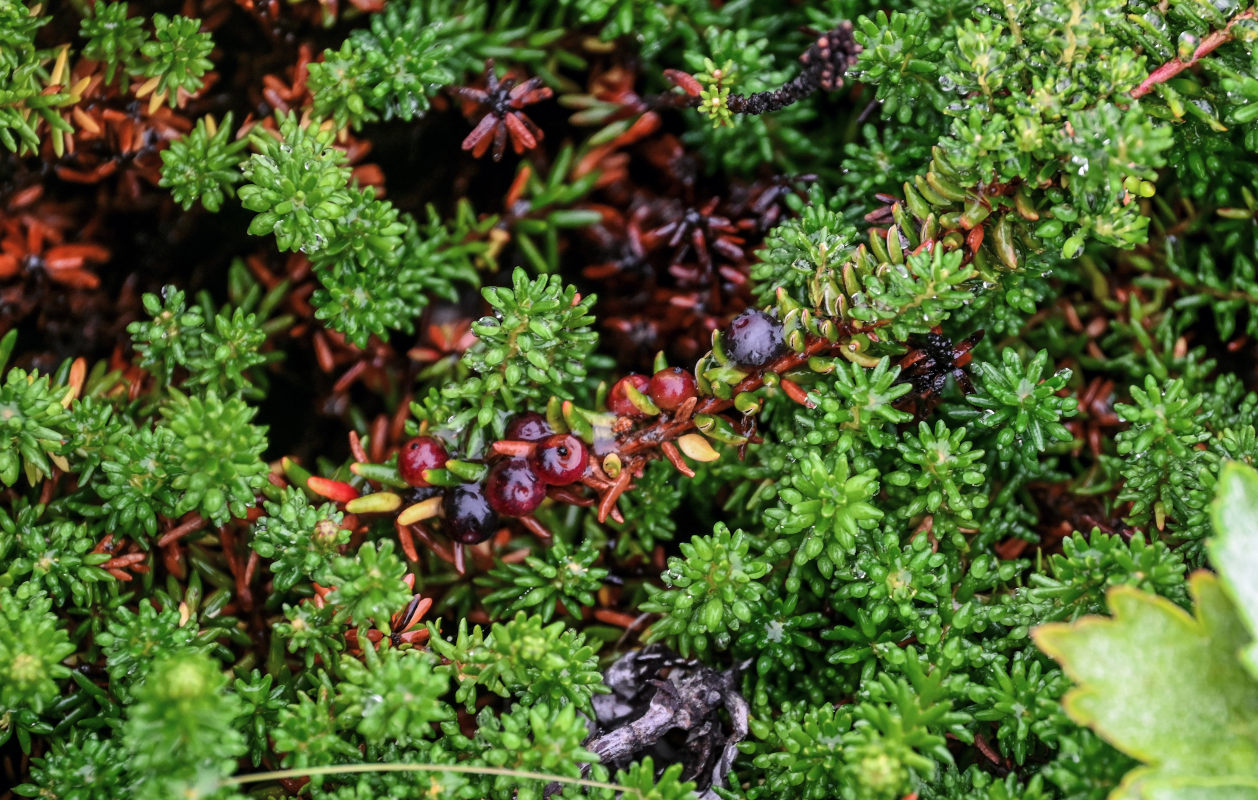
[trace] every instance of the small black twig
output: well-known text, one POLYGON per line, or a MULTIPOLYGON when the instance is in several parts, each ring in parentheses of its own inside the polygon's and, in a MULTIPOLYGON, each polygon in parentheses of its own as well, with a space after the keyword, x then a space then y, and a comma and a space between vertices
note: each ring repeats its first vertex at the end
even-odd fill
MULTIPOLYGON (((730 94, 725 104, 731 113, 757 115, 783 109, 809 96, 819 90, 836 91, 843 86, 846 73, 860 52, 862 47, 854 39, 852 23, 845 21, 833 29, 821 35, 799 58, 804 67, 802 72, 780 88, 746 95, 730 94)), ((684 90, 683 95, 673 92, 647 98, 648 105, 654 109, 698 107, 702 102, 699 85, 693 76, 670 69, 667 76, 684 90)))

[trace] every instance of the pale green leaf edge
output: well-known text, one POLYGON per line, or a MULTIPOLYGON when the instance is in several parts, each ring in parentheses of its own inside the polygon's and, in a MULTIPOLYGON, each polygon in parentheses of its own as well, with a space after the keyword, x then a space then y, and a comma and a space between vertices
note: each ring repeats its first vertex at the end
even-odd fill
POLYGON ((1216 535, 1207 546, 1211 561, 1221 577, 1224 589, 1255 641, 1242 650, 1238 655, 1248 673, 1258 681, 1258 470, 1241 462, 1229 461, 1222 468, 1215 497, 1211 506, 1211 516, 1216 535))
MULTIPOLYGON (((1083 679, 1073 660, 1067 656, 1066 640, 1082 630, 1114 625, 1116 616, 1087 615, 1071 623, 1053 623, 1042 625, 1032 630, 1032 638, 1041 651, 1058 662, 1075 685, 1063 698, 1063 707, 1069 717, 1079 725, 1091 728, 1119 750, 1144 763, 1156 763, 1158 754, 1145 752, 1116 741, 1110 732, 1099 727, 1097 721, 1079 708, 1080 700, 1095 692, 1083 679)), ((1205 634, 1207 627, 1199 612, 1201 606, 1194 601, 1198 614, 1191 614, 1164 597, 1142 591, 1132 586, 1121 585, 1112 588, 1106 592, 1107 606, 1113 614, 1121 614, 1121 608, 1131 608, 1138 604, 1155 606, 1187 634, 1200 636, 1205 634)), ((1202 583, 1216 581, 1215 575, 1202 571, 1190 576, 1191 593, 1195 601, 1202 589, 1202 583)))

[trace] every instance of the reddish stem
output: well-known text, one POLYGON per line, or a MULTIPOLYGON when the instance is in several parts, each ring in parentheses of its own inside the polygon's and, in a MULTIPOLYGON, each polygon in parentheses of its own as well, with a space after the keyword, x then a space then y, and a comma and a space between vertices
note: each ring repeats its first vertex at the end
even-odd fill
POLYGON ((199 513, 194 512, 176 527, 172 528, 166 532, 158 539, 157 544, 160 547, 165 547, 200 529, 204 524, 204 520, 199 513))
POLYGON ((183 550, 182 546, 177 543, 166 547, 162 548, 163 562, 166 570, 182 581, 186 576, 186 573, 183 550))
POLYGON ((260 559, 259 554, 255 551, 251 551, 248 561, 246 565, 244 580, 246 585, 249 585, 253 582, 260 559))
POLYGON ((601 523, 610 515, 616 517, 616 501, 627 488, 632 477, 640 474, 645 462, 661 453, 683 472, 690 470, 683 460, 681 467, 671 456, 677 451, 671 442, 694 428, 693 414, 715 415, 729 409, 739 394, 756 390, 764 386, 765 376, 771 373, 781 375, 804 366, 809 358, 844 346, 852 331, 848 330, 836 341, 832 342, 823 337, 809 336, 801 352, 789 352, 761 369, 750 374, 730 390, 730 398, 725 400, 712 396, 705 397, 696 404, 688 403, 684 414, 658 418, 653 424, 628 434, 616 442, 615 451, 622 459, 622 472, 612 484, 599 479, 598 470, 592 475, 588 472, 583 482, 599 493, 598 518, 601 523))
POLYGON ((395 527, 403 552, 409 561, 416 562, 420 559, 415 545, 410 526, 406 526, 395 522, 395 527))
POLYGON ((1231 19, 1224 28, 1208 35, 1199 45, 1187 62, 1176 57, 1156 68, 1130 93, 1133 98, 1139 98, 1151 92, 1154 86, 1166 82, 1224 44, 1231 41, 1235 38, 1231 28, 1242 20, 1258 18, 1258 8, 1252 7, 1231 19))
POLYGON ((682 458, 678 448, 671 442, 662 442, 660 448, 667 460, 681 473, 687 477, 693 478, 695 474, 694 470, 687 465, 682 458))
POLYGON ((632 476, 630 471, 626 466, 599 503, 597 517, 600 523, 605 522, 607 518, 615 509, 616 502, 628 487, 632 476))
POLYGON ((455 556, 451 548, 448 548, 443 544, 435 540, 422 523, 417 523, 408 527, 411 534, 422 542, 439 558, 449 563, 453 564, 455 560, 455 556))
MULTIPOLYGON (((389 421, 387 417, 382 414, 376 417, 373 423, 371 431, 371 450, 369 454, 372 461, 383 461, 385 457, 385 444, 388 438, 388 431, 389 421)), ((409 409, 409 402, 407 406, 409 409)))
POLYGON ((100 564, 100 567, 107 570, 124 569, 144 561, 148 556, 143 553, 132 553, 126 555, 118 556, 100 564))
POLYGON ((631 627, 635 621, 634 617, 623 612, 612 609, 600 608, 596 608, 593 612, 594 618, 605 623, 627 629, 631 627))
POLYGON ((1003 767, 1007 766, 1005 762, 980 733, 975 735, 975 743, 981 753, 991 761, 995 765, 1003 767))
POLYGON ((553 537, 552 533, 541 522, 530 516, 520 518, 520 523, 544 543, 550 543, 553 537))
POLYGON ((369 458, 362 445, 360 438, 356 430, 350 430, 348 435, 351 454, 358 462, 367 462, 369 458))
POLYGON ((252 594, 249 588, 245 565, 242 564, 236 549, 236 538, 230 524, 220 527, 220 540, 226 561, 235 581, 237 596, 244 610, 248 611, 252 610, 253 603, 252 594))

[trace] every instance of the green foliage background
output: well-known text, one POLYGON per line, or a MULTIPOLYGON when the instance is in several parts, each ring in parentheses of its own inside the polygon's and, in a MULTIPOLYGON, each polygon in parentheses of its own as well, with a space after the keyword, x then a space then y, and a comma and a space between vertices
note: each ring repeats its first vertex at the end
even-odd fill
MULTIPOLYGON (((1039 3, 832 0, 811 4, 565 0, 530 4, 390 0, 381 14, 346 18, 309 76, 313 107, 237 138, 232 117, 199 123, 163 152, 162 185, 183 208, 246 209, 249 233, 311 259, 315 318, 354 345, 411 334, 426 305, 484 292, 474 346, 381 393, 393 407, 413 396, 408 431, 436 431, 460 458, 444 483, 468 481, 511 412, 577 405, 574 430, 592 437, 607 384, 626 372, 598 350, 596 297, 578 295, 561 256, 564 237, 598 221, 585 202, 596 181, 571 169, 626 121, 613 119, 584 141, 556 143, 522 186, 527 212, 449 203, 419 216, 355 183, 335 131, 424 122, 441 86, 470 81, 489 57, 538 76, 584 110, 572 76, 613 45, 635 54, 641 93, 669 91, 663 70, 727 64, 723 86, 745 93, 774 89, 794 75, 809 35, 851 19, 862 51, 844 88, 757 118, 672 111, 671 122, 714 186, 763 173, 817 176, 755 256, 751 293, 784 321, 790 346, 835 342, 792 377, 816 407, 794 403, 778 383, 734 401, 758 419, 759 444, 718 426, 705 432, 724 455, 687 480, 654 463, 619 505, 624 522, 598 523, 594 510, 551 502, 537 513, 557 541, 544 549, 520 532, 471 580, 427 552, 408 564, 389 519, 373 517, 352 548, 337 505, 268 480, 267 428, 257 417, 285 318, 275 312, 287 287, 263 292, 238 264, 223 268, 224 303, 173 288, 143 300, 147 316, 128 327, 136 364, 153 378, 136 394, 111 392, 123 378, 100 363, 77 385, 69 362, 47 373, 9 366, 0 400, 0 743, 33 758, 17 794, 42 797, 243 798, 249 773, 288 768, 311 777, 301 791, 317 797, 542 797, 546 775, 617 785, 566 784, 563 796, 686 797, 692 786, 648 761, 612 776, 585 749, 587 713, 624 633, 588 615, 617 564, 636 564, 619 589, 623 607, 650 617, 645 637, 722 668, 747 662, 740 679, 753 719, 723 796, 829 798, 1165 797, 1156 781, 1121 780, 1135 762, 1178 751, 1169 731, 1138 752, 1065 695, 1075 677, 1119 696, 1124 668, 1157 652, 1126 639, 1127 660, 1065 671, 1032 641, 1036 627, 1105 612, 1107 592, 1120 627, 1139 609, 1182 621, 1195 598, 1206 626, 1224 596, 1188 571, 1209 565, 1210 508, 1224 464, 1258 460, 1253 338, 1258 337, 1258 16, 1235 0, 1045 0, 1039 3), (983 328, 969 371, 975 392, 946 383, 940 406, 921 421, 897 402, 915 389, 897 379, 905 349, 936 327, 955 341, 983 328), (222 533, 252 510, 240 552, 257 554, 269 582, 246 618, 235 582, 209 552, 232 547, 222 533), (415 592, 431 598, 428 647, 351 648, 373 630, 386 637, 415 592), (191 537, 186 576, 161 568, 162 535, 193 512, 211 524, 191 537), (122 583, 97 545, 108 535, 133 542, 153 570, 122 583), (1113 383, 1116 403, 1079 403, 1093 381, 1113 383), (1188 70, 1148 83, 1172 59, 1187 60, 1220 37, 1188 70), (397 771, 351 771, 360 763, 400 765, 397 771)), ((148 81, 174 107, 213 66, 211 37, 196 20, 98 2, 84 7, 74 49, 103 63, 111 81, 148 81)), ((35 35, 49 19, 17 1, 0 9, 0 143, 24 156, 70 131, 71 88, 47 91, 58 53, 35 35)), ((746 371, 724 362, 720 336, 695 368, 706 393, 727 397, 746 371)), ((1252 725, 1219 735, 1243 792, 1255 793, 1252 725)), ((1206 685, 1194 654, 1141 667, 1175 672, 1176 685, 1206 685)), ((377 490, 343 464, 322 460, 312 472, 377 490)), ((1252 648, 1253 631, 1236 624, 1226 644, 1252 648)), ((19 343, 11 332, 0 345, 6 364, 19 343)), ((259 797, 298 789, 268 780, 259 797)), ((1236 707, 1252 712, 1250 684, 1236 707)))

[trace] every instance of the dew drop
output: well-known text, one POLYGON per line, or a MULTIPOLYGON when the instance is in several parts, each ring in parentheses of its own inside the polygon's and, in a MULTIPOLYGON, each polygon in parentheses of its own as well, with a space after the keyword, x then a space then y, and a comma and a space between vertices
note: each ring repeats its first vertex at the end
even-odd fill
POLYGON ((1177 55, 1180 60, 1190 60, 1200 43, 1200 39, 1196 35, 1189 31, 1185 31, 1180 34, 1177 44, 1177 55))
POLYGON ((1229 17, 1235 14, 1240 6, 1238 0, 1211 0, 1212 6, 1222 15, 1229 17))

